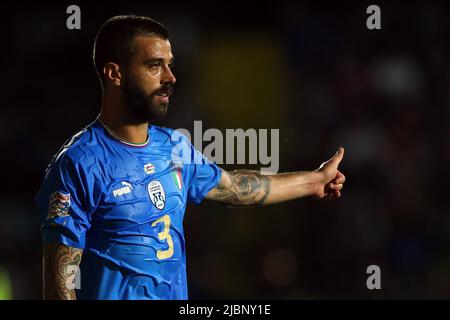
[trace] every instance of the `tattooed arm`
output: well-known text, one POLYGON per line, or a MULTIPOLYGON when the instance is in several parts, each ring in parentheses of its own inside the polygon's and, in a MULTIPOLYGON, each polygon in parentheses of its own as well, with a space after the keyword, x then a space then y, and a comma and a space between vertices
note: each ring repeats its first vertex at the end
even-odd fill
POLYGON ((72 284, 81 259, 83 250, 81 249, 55 243, 45 244, 43 251, 43 298, 46 300, 76 300, 75 290, 72 284))
POLYGON ((233 206, 238 207, 270 204, 308 196, 314 196, 320 199, 324 198, 331 199, 340 197, 345 177, 337 168, 343 157, 344 149, 340 148, 336 154, 329 160, 321 165, 318 170, 310 171, 303 171, 279 174, 270 176, 262 175, 258 171, 242 170, 237 170, 229 172, 222 170, 222 176, 218 186, 213 189, 207 194, 206 199, 219 202, 233 206))

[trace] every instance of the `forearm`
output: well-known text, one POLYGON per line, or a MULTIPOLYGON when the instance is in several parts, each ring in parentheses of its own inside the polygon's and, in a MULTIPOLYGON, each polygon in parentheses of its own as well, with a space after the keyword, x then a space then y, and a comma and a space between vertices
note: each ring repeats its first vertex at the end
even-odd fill
POLYGON ((306 197, 314 195, 318 187, 319 178, 317 173, 313 171, 299 171, 295 172, 283 173, 269 176, 271 188, 265 200, 264 204, 271 204, 306 197))
POLYGON ((271 204, 312 195, 314 192, 314 176, 312 172, 298 172, 279 174, 270 176, 262 175, 257 171, 243 170, 236 170, 228 172, 222 169, 222 178, 220 184, 207 195, 207 199, 213 200, 237 207, 253 206, 271 204))
POLYGON ((75 300, 76 298, 75 289, 73 285, 73 281, 81 259, 83 250, 59 244, 52 243, 44 246, 43 253, 43 298, 47 300, 75 300))

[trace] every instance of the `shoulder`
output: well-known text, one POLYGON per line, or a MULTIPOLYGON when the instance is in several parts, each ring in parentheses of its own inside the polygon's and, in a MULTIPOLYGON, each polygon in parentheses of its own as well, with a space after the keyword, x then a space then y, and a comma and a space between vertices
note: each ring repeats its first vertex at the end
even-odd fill
POLYGON ((77 169, 95 164, 100 153, 98 141, 98 135, 94 126, 90 124, 78 132, 68 139, 54 156, 49 166, 49 167, 56 167, 64 169, 77 169))
POLYGON ((182 142, 190 142, 186 135, 181 132, 181 131, 169 128, 152 125, 149 129, 150 138, 152 139, 153 143, 157 143, 163 145, 169 144, 174 146, 182 142))
POLYGON ((78 187, 82 186, 82 190, 88 190, 96 180, 99 171, 95 154, 95 143, 96 135, 90 124, 68 139, 53 157, 46 169, 42 184, 36 196, 36 200, 41 201, 47 201, 49 195, 56 190, 61 190, 68 192, 67 187, 72 186, 78 187))

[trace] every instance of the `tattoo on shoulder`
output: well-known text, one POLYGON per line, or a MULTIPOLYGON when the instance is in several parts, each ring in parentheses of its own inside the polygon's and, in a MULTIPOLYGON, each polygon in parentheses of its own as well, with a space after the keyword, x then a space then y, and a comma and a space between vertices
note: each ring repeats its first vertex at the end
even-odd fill
POLYGON ((237 207, 257 205, 263 205, 270 191, 270 179, 256 171, 244 170, 236 170, 229 172, 223 171, 223 174, 227 174, 231 181, 231 185, 223 188, 217 188, 213 199, 237 207))
POLYGON ((54 299, 71 300, 76 299, 75 291, 71 285, 75 277, 75 273, 81 261, 82 254, 83 250, 81 249, 54 243, 45 245, 43 253, 43 293, 44 299, 54 299))

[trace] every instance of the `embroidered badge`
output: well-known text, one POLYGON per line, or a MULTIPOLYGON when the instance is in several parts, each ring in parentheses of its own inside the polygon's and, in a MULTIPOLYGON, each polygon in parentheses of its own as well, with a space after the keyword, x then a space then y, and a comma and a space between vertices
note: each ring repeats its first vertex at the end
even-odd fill
POLYGON ((165 206, 165 192, 163 187, 159 181, 155 180, 149 183, 148 188, 148 192, 151 200, 153 204, 157 209, 162 210, 165 206))
POLYGON ((47 219, 51 219, 58 216, 64 217, 69 215, 70 201, 70 193, 55 192, 54 193, 50 195, 49 202, 49 208, 48 212, 47 219))
POLYGON ((182 169, 180 168, 175 168, 171 171, 171 175, 174 182, 178 189, 181 190, 182 188, 182 169))
POLYGON ((151 163, 147 163, 149 164, 144 165, 144 170, 146 173, 147 174, 153 174, 155 172, 155 168, 153 164, 151 163))

